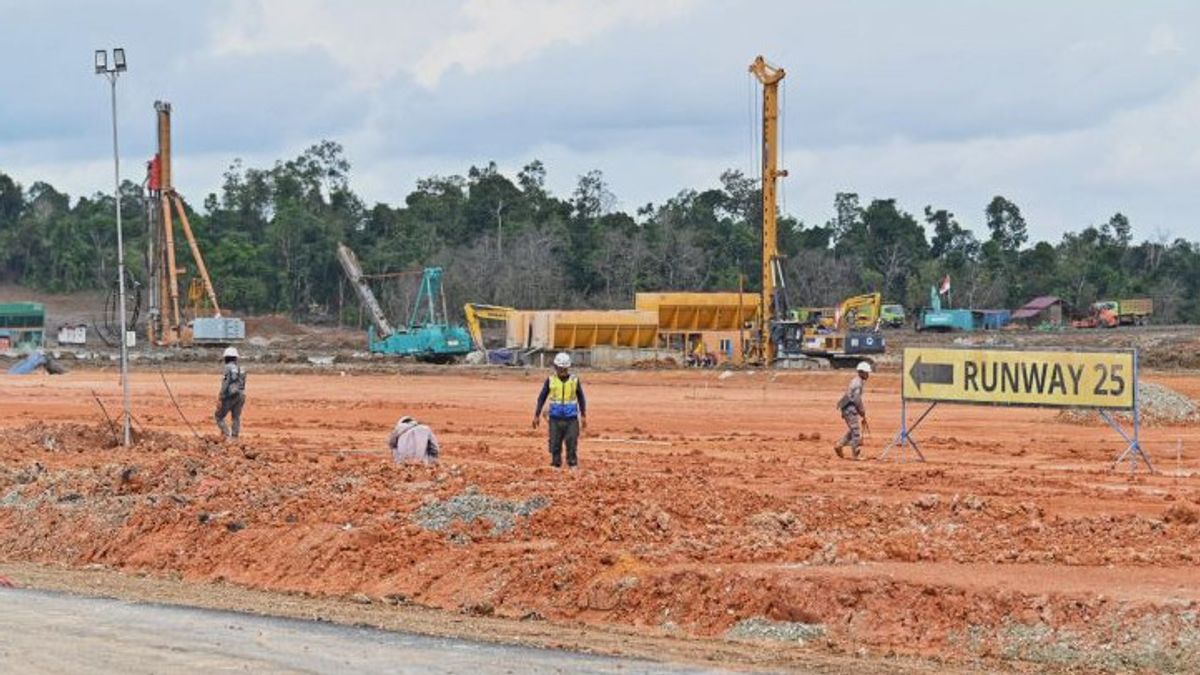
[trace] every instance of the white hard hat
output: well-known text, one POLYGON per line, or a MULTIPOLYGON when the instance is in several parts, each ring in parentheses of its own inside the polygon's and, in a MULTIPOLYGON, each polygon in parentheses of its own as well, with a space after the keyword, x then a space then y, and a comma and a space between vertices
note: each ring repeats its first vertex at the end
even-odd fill
POLYGON ((857 371, 869 374, 873 372, 872 368, 871 363, 864 361, 858 363, 856 367, 857 371))
POLYGON ((560 352, 555 357, 553 361, 553 366, 560 368, 569 368, 571 365, 571 360, 570 355, 565 352, 560 352))
POLYGON ((223 355, 224 358, 232 358, 236 359, 240 357, 238 351, 235 347, 230 346, 225 349, 223 355))

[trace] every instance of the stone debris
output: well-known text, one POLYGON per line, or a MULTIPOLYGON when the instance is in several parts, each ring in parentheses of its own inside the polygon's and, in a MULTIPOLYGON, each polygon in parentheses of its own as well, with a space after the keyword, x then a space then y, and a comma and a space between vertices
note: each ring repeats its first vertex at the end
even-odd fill
POLYGON ((490 523, 492 527, 491 534, 495 536, 508 531, 515 526, 517 517, 527 517, 550 504, 549 498, 536 495, 525 501, 509 501, 480 494, 475 486, 470 486, 463 493, 444 500, 435 500, 423 506, 414 513, 413 518, 421 527, 434 531, 444 531, 457 520, 469 524, 482 519, 490 523))
MULTIPOLYGON (((1142 381, 1138 387, 1138 393, 1142 422, 1150 424, 1186 424, 1200 422, 1200 407, 1188 397, 1166 386, 1142 381)), ((1071 408, 1062 410, 1058 415, 1059 421, 1076 424, 1085 424, 1104 423, 1097 410, 1082 408, 1071 408)), ((1127 412, 1118 412, 1111 415, 1116 419, 1129 422, 1132 416, 1127 412)))
POLYGON ((727 631, 725 637, 732 640, 769 640, 804 643, 824 637, 827 631, 823 624, 772 621, 762 617, 754 617, 747 619, 741 620, 727 631))

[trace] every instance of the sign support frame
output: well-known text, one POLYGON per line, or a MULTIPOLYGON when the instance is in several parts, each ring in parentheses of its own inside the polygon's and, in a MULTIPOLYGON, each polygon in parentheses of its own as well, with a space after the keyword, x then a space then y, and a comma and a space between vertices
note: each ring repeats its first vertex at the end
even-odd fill
POLYGON ((882 461, 893 447, 899 448, 901 455, 901 461, 904 461, 903 454, 906 448, 911 447, 915 453, 919 462, 925 462, 926 460, 917 443, 911 434, 931 412, 938 405, 937 401, 932 402, 910 427, 907 423, 907 401, 902 395, 901 408, 901 429, 893 439, 884 449, 877 459, 882 461))
POLYGON ((1096 409, 1101 416, 1129 445, 1113 461, 1111 469, 1115 471, 1117 467, 1124 459, 1128 458, 1130 462, 1130 474, 1136 472, 1138 459, 1144 461, 1151 474, 1157 473, 1152 464, 1148 455, 1141 446, 1140 437, 1140 400, 1137 387, 1140 375, 1139 370, 1139 352, 1135 349, 1133 355, 1133 373, 1134 387, 1132 393, 1133 398, 1132 419, 1132 438, 1106 410, 1096 409))
MULTIPOLYGON (((1138 385, 1140 381, 1140 367, 1139 350, 1131 349, 1132 371, 1131 404, 1132 431, 1128 433, 1111 414, 1109 409, 1098 407, 1084 408, 1094 410, 1128 445, 1114 460, 1110 470, 1115 471, 1124 460, 1129 459, 1131 474, 1136 472, 1139 459, 1144 462, 1151 474, 1157 473, 1148 455, 1142 446, 1140 436, 1140 398, 1138 392, 1138 385)), ((893 448, 900 448, 900 461, 904 461, 904 451, 911 446, 916 456, 916 461, 925 462, 925 457, 913 436, 913 432, 941 402, 955 402, 923 399, 916 399, 930 404, 909 426, 907 411, 909 401, 905 394, 904 378, 908 372, 908 364, 907 353, 903 353, 901 363, 901 395, 900 428, 895 436, 876 459, 881 460, 885 459, 893 448)), ((968 405, 1009 405, 1002 403, 975 403, 963 401, 968 405)))

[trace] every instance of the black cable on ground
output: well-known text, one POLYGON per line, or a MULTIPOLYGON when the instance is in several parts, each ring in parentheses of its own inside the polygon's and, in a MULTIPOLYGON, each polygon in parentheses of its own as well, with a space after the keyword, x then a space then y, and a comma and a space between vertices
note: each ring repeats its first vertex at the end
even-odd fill
POLYGON ((91 390, 91 394, 103 413, 107 423, 114 438, 118 438, 118 431, 114 422, 100 399, 94 390, 91 390))
POLYGON ((181 418, 192 432, 197 439, 202 441, 204 440, 187 418, 176 400, 165 376, 165 372, 160 365, 159 371, 162 380, 172 402, 179 414, 181 418))

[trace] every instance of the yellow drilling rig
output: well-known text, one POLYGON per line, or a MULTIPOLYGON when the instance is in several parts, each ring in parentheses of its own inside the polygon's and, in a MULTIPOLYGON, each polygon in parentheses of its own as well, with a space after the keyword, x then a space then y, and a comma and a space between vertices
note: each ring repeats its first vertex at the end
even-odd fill
POLYGON ((171 104, 156 100, 154 107, 156 113, 158 153, 147 163, 147 204, 148 248, 146 257, 149 294, 149 318, 146 329, 149 343, 160 346, 174 346, 194 344, 228 344, 241 341, 245 336, 244 322, 237 318, 223 317, 212 281, 192 229, 181 197, 174 186, 172 164, 171 104), (180 293, 180 278, 188 271, 179 265, 176 254, 175 221, 176 215, 196 266, 196 272, 187 286, 186 303, 181 311, 180 293))
POLYGON ((762 56, 757 56, 748 69, 762 86, 761 190, 762 202, 762 226, 761 295, 756 340, 757 360, 763 364, 785 367, 803 367, 841 365, 853 365, 885 350, 884 337, 878 327, 881 297, 878 293, 846 299, 833 326, 819 321, 798 320, 792 317, 786 291, 786 282, 778 248, 777 219, 777 180, 789 174, 778 168, 779 139, 779 87, 786 74, 784 69, 771 64, 762 56))

